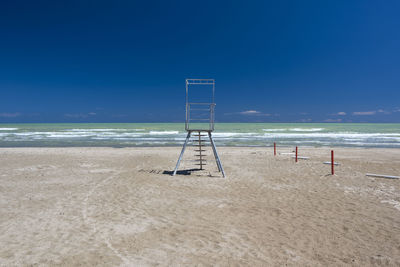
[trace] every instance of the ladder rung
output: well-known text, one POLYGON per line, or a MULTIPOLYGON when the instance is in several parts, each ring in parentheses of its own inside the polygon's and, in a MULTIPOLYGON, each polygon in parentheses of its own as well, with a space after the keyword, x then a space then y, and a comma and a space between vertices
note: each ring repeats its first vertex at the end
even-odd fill
POLYGON ((205 150, 193 150, 197 152, 203 151, 207 151, 205 150))
POLYGON ((204 136, 208 136, 206 135, 191 135, 195 137, 204 136))
POLYGON ((196 156, 205 157, 207 155, 203 154, 201 155, 194 155, 196 156))
POLYGON ((192 146, 202 147, 206 145, 204 145, 194 145, 192 146))
POLYGON ((193 164, 196 165, 208 165, 204 163, 202 164, 193 164))
POLYGON ((195 159, 197 160, 193 160, 196 161, 207 162, 207 160, 201 159, 195 159))

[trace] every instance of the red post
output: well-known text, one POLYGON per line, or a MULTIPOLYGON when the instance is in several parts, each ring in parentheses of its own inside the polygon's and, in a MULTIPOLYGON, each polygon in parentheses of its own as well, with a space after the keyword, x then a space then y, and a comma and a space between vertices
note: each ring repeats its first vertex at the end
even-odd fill
POLYGON ((274 156, 276 156, 276 143, 274 141, 274 156))
POLYGON ((295 162, 298 162, 298 147, 296 146, 295 160, 295 162))
POLYGON ((331 150, 331 174, 334 175, 334 152, 335 151, 331 150))

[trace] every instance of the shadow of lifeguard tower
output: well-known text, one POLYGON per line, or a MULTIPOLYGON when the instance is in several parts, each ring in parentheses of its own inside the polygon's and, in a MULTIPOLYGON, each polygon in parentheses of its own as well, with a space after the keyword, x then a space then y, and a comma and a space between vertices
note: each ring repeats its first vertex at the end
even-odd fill
POLYGON ((194 137, 195 155, 197 164, 195 165, 199 166, 199 170, 203 170, 203 166, 206 165, 205 154, 206 141, 207 136, 212 148, 218 170, 225 178, 225 173, 218 155, 214 141, 212 137, 212 133, 214 129, 215 92, 215 79, 186 79, 186 111, 185 130, 188 132, 177 163, 172 175, 176 174, 188 143, 191 137, 194 137))

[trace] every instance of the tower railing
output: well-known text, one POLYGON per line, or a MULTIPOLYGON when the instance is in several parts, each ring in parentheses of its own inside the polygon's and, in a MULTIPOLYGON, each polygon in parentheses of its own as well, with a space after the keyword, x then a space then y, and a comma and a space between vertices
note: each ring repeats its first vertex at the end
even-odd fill
POLYGON ((187 103, 186 108, 186 114, 185 129, 186 131, 191 130, 205 130, 214 131, 214 117, 215 103, 187 103), (205 122, 209 127, 204 127, 205 122))

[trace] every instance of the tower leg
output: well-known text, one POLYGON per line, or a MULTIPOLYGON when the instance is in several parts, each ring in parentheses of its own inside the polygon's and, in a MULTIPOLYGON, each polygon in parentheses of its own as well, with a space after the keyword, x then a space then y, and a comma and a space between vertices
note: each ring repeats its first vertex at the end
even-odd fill
MULTIPOLYGON (((212 148, 213 152, 216 162, 217 168, 218 166, 218 171, 221 172, 220 162, 219 162, 217 158, 218 158, 218 155, 216 153, 216 149, 213 143, 210 144, 212 144, 212 148)), ((211 143, 212 141, 211 142, 212 138, 210 133, 209 131, 209 137, 211 143)))
POLYGON ((176 175, 176 173, 178 169, 182 158, 187 144, 190 138, 191 132, 189 131, 188 133, 184 144, 180 155, 177 163, 173 173, 172 176, 176 175))
POLYGON ((212 138, 211 132, 208 132, 209 138, 213 149, 214 155, 216 159, 216 161, 219 171, 222 172, 223 177, 225 178, 226 176, 219 157, 217 152, 215 144, 212 138))

